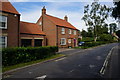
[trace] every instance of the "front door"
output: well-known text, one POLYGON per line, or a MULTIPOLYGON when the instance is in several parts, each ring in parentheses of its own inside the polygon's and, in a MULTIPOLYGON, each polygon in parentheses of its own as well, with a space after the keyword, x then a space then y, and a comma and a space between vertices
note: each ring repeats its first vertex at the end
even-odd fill
POLYGON ((74 37, 74 47, 76 47, 76 39, 74 37))

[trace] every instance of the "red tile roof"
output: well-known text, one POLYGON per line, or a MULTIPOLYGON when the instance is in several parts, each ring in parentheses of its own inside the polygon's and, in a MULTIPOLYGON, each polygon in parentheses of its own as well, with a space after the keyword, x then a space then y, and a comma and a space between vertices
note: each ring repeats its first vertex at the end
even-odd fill
POLYGON ((36 25, 38 24, 33 23, 23 22, 21 20, 20 25, 20 33, 33 34, 45 35, 45 33, 41 31, 40 26, 36 25))
POLYGON ((45 14, 47 18, 53 22, 53 23, 57 25, 66 27, 74 29, 77 29, 75 27, 68 22, 62 19, 55 17, 45 14))
POLYGON ((0 0, 0 11, 11 12, 9 13, 19 14, 17 10, 14 8, 10 2, 1 2, 0 0))

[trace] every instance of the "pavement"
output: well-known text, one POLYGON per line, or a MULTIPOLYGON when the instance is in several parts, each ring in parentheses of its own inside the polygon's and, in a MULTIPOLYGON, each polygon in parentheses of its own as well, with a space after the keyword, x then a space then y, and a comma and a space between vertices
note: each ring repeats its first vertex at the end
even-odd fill
POLYGON ((109 63, 105 73, 104 77, 107 78, 118 80, 120 80, 120 42, 118 45, 113 48, 110 60, 109 59, 109 63))
POLYGON ((57 52, 62 52, 72 50, 76 50, 73 48, 59 48, 59 51, 57 52))
POLYGON ((22 80, 25 78, 30 79, 35 79, 40 80, 42 78, 56 78, 54 79, 59 78, 101 78, 100 73, 100 71, 105 60, 109 52, 114 46, 119 45, 116 43, 111 43, 113 44, 109 44, 93 48, 83 50, 79 49, 70 50, 66 51, 62 51, 59 53, 64 54, 68 55, 67 56, 56 60, 51 61, 47 63, 44 63, 31 66, 14 72, 7 74, 3 75, 3 78, 6 80, 8 79, 17 80, 18 78, 22 80))

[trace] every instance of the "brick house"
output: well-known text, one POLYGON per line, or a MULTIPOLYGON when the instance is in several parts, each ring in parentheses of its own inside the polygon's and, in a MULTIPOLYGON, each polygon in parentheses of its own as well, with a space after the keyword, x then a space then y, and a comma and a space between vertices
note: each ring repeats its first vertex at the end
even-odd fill
POLYGON ((0 1, 0 47, 9 47, 30 46, 34 47, 43 46, 50 46, 67 47, 73 47, 77 46, 78 34, 78 30, 72 25, 68 22, 68 17, 66 16, 65 15, 64 20, 56 17, 51 16, 47 14, 46 15, 46 11, 45 6, 42 10, 42 15, 38 21, 36 22, 38 23, 31 23, 20 21, 20 15, 16 9, 14 8, 10 2, 1 2, 1 0, 0 1))
POLYGON ((0 0, 0 47, 4 47, 2 48, 9 47, 13 47, 26 46, 24 47, 29 46, 36 47, 41 46, 45 46, 46 44, 45 37, 45 33, 42 32, 38 25, 34 23, 23 22, 21 21, 20 23, 20 15, 17 10, 13 7, 11 3, 7 1, 8 2, 1 2, 0 0))
POLYGON ((45 32, 46 36, 46 45, 52 46, 65 47, 76 47, 78 43, 78 29, 77 29, 72 25, 68 22, 68 17, 66 16, 65 15, 64 20, 56 17, 51 16, 47 14, 46 15, 46 10, 44 6, 42 10, 42 14, 41 16, 37 22, 36 24, 38 24, 43 32, 45 32))
POLYGON ((0 47, 15 47, 19 46, 19 29, 20 15, 16 9, 14 8, 10 2, 1 2, 0 0, 0 47))
POLYGON ((37 24, 33 23, 23 22, 21 20, 20 25, 20 38, 21 42, 20 40, 20 46, 24 46, 25 47, 30 46, 34 47, 45 46, 46 44, 45 38, 46 40, 45 36, 46 37, 44 32, 42 32, 37 24))

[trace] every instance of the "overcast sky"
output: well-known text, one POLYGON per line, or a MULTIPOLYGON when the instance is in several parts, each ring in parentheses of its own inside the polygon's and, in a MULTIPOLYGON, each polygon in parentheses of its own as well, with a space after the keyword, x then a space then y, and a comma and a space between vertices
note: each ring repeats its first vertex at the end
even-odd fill
MULTIPOLYGON (((84 13, 83 14, 84 8, 84 6, 87 4, 91 4, 90 0, 88 3, 87 0, 83 0, 83 2, 78 0, 78 1, 68 0, 69 1, 65 0, 67 1, 63 0, 62 1, 58 0, 57 1, 59 2, 57 2, 54 0, 31 0, 35 2, 31 2, 30 0, 9 0, 11 1, 13 5, 21 15, 21 21, 32 22, 32 23, 36 23, 36 22, 39 18, 41 15, 41 10, 43 7, 44 5, 46 8, 47 14, 63 19, 66 14, 68 17, 68 21, 77 28, 81 30, 84 29, 86 30, 87 29, 87 25, 86 27, 85 24, 83 20, 80 19, 83 17, 84 13)), ((112 5, 113 7, 113 2, 109 0, 102 0, 106 2, 101 2, 101 4, 106 4, 106 5, 111 7, 112 5)), ((107 23, 111 23, 116 21, 115 20, 111 18, 110 17, 107 21, 107 23)))

